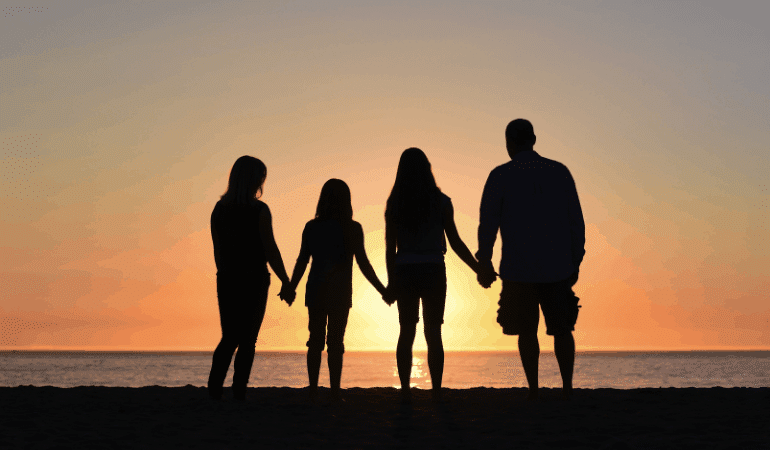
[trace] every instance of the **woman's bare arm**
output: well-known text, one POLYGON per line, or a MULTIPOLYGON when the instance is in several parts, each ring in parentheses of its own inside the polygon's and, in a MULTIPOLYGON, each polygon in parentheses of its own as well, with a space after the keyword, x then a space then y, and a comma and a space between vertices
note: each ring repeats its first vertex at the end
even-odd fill
POLYGON ((275 241, 272 226, 272 217, 269 208, 265 205, 260 214, 259 220, 260 236, 267 260, 277 277, 285 284, 290 282, 279 250, 275 241))
POLYGON ((210 222, 210 227, 211 231, 214 254, 215 264, 217 268, 220 267, 219 242, 219 235, 215 223, 214 219, 214 215, 212 212, 212 216, 210 222))
POLYGON ((361 271, 366 278, 377 290, 381 295, 385 294, 386 289, 377 276, 366 254, 364 243, 364 236, 363 231, 360 225, 354 224, 355 228, 354 230, 355 242, 354 252, 356 260, 361 271))
POLYGON ((388 278, 388 284, 390 285, 395 273, 395 262, 397 246, 396 241, 396 234, 395 225, 389 224, 386 219, 385 233, 386 251, 386 267, 388 278))
POLYGON ((454 219, 454 210, 450 202, 444 208, 444 227, 447 239, 451 247, 462 261, 466 263, 474 272, 478 273, 479 269, 479 265, 478 263, 459 235, 454 219))

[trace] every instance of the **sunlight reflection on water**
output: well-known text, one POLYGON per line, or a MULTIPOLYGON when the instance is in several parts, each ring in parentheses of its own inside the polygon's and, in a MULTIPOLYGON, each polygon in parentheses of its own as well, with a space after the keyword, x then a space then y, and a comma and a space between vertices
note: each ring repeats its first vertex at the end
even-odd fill
MULTIPOLYGON (((410 387, 415 388, 428 389, 431 387, 429 373, 427 366, 427 359, 419 357, 415 355, 413 358, 413 363, 410 378, 410 387)), ((401 388, 401 383, 400 383, 397 364, 394 361, 393 366, 393 377, 395 377, 397 382, 392 384, 392 387, 397 388, 401 388)))

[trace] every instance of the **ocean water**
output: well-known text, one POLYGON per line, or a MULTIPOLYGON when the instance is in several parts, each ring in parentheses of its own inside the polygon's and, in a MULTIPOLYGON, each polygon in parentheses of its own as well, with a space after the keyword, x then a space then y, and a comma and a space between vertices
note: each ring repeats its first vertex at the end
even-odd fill
MULTIPOLYGON (((82 386, 116 386, 120 387, 206 385, 211 359, 211 352, 159 353, 101 352, 0 352, 0 386, 13 387, 23 385, 67 387, 82 386)), ((579 352, 576 358, 574 384, 575 388, 605 388, 628 389, 646 387, 770 387, 770 351, 748 351, 744 352, 579 352)), ((443 386, 450 388, 491 387, 526 387, 526 382, 518 354, 509 352, 446 352, 443 386)), ((394 352, 349 352, 345 354, 342 387, 395 387, 399 386, 394 352)), ((261 352, 256 355, 250 382, 251 387, 303 387, 307 385, 305 354, 300 352, 261 352)), ((561 387, 561 381, 557 363, 552 353, 542 352, 540 360, 540 384, 544 387, 561 387)), ((413 386, 425 389, 430 388, 430 380, 425 353, 415 352, 412 376, 413 386)), ((320 382, 322 386, 328 386, 328 372, 324 357, 320 382)), ((226 383, 231 382, 232 366, 226 383)))

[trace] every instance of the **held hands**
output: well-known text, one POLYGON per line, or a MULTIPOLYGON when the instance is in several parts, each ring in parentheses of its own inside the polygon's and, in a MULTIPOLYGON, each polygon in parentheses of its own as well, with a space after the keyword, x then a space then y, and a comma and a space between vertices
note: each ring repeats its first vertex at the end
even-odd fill
POLYGON ((496 281, 498 275, 494 270, 491 261, 484 263, 479 263, 479 270, 477 273, 477 280, 482 287, 486 289, 490 288, 492 284, 496 281))
POLYGON ((284 301, 290 306, 292 305, 296 297, 296 292, 289 283, 285 283, 287 284, 283 284, 280 293, 278 294, 280 298, 284 301))
POLYGON ((395 293, 394 293, 392 288, 388 287, 387 286, 382 294, 382 298, 388 306, 392 306, 395 302, 396 300, 395 293))

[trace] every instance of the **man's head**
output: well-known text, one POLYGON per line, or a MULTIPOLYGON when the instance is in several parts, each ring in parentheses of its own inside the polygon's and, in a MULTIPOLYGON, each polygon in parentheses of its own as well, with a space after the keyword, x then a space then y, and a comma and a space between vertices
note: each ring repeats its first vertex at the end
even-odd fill
POLYGON ((506 138, 506 146, 511 159, 518 152, 526 150, 532 150, 536 140, 532 124, 528 120, 519 118, 510 122, 506 128, 505 134, 506 138))

